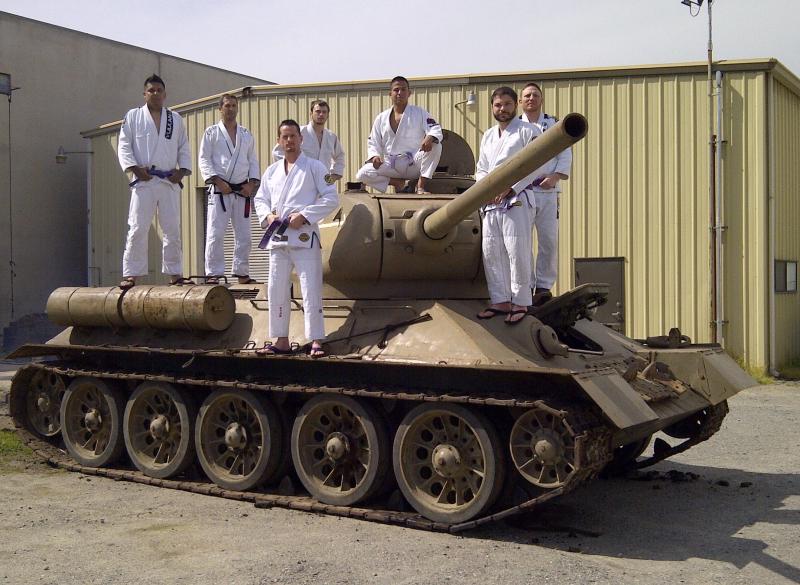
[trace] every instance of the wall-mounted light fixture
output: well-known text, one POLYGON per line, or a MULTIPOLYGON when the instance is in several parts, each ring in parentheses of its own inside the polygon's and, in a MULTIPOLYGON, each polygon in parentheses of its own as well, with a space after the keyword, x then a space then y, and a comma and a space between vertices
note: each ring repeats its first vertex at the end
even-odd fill
POLYGON ((466 100, 455 103, 453 107, 457 107, 460 105, 465 104, 467 108, 474 108, 477 102, 476 94, 474 92, 470 92, 468 95, 466 100))
POLYGON ((59 146, 58 151, 55 157, 57 164, 66 164, 68 156, 66 155, 75 154, 93 154, 93 151, 65 151, 63 146, 59 146))

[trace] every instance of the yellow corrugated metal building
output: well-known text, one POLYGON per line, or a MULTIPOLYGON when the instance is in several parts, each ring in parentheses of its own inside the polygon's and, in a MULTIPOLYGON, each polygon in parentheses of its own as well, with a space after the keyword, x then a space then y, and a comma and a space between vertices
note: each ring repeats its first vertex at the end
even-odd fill
MULTIPOLYGON (((492 124, 488 95, 501 83, 521 89, 530 79, 541 83, 545 96, 545 111, 559 116, 575 110, 589 118, 589 136, 575 147, 572 175, 561 197, 559 291, 576 285, 576 268, 606 258, 620 266, 619 312, 624 333, 637 338, 665 333, 675 325, 696 342, 715 341, 715 320, 720 322, 719 335, 729 352, 756 367, 780 367, 800 360, 800 298, 796 290, 796 271, 800 245, 800 80, 776 60, 721 61, 714 66, 720 73, 719 99, 714 97, 714 114, 723 124, 714 130, 719 139, 718 185, 722 212, 722 251, 719 274, 720 303, 716 313, 713 306, 712 219, 709 192, 709 139, 707 75, 705 63, 412 79, 412 102, 427 108, 446 128, 463 136, 476 154, 482 132, 492 124), (470 91, 476 93, 478 106, 470 109, 464 103, 470 91)), ((255 87, 241 90, 239 121, 256 135, 262 169, 267 167, 279 120, 292 117, 305 124, 310 101, 321 98, 331 103, 329 128, 338 134, 348 155, 345 180, 354 176, 365 155, 367 137, 373 118, 389 105, 387 80, 359 82, 255 87)), ((94 155, 91 188, 91 285, 112 285, 120 280, 129 196, 125 177, 116 162, 118 121, 84 133, 92 139, 94 155)), ((185 183, 182 211, 185 272, 203 274, 205 198, 198 173, 185 183)), ((217 120, 217 96, 213 96, 175 107, 185 117, 194 154, 203 131, 217 120)), ((152 280, 160 281, 160 247, 151 231, 150 262, 152 280)), ((254 265, 263 261, 254 253, 254 265)))

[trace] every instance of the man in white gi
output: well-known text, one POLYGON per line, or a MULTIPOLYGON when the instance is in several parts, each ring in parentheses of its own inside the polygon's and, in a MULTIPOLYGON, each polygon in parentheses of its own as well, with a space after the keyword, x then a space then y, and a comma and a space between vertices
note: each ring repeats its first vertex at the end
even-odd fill
POLYGON ((375 119, 368 140, 368 156, 365 165, 358 171, 356 180, 385 193, 390 184, 398 190, 404 187, 406 180, 418 179, 417 186, 417 194, 429 194, 426 181, 433 176, 441 156, 443 135, 441 127, 425 109, 407 103, 412 92, 406 78, 399 76, 392 79, 390 86, 390 95, 392 107, 380 113, 375 119))
MULTIPOLYGON (((310 158, 318 160, 329 168, 326 180, 330 183, 334 183, 342 178, 345 166, 345 152, 336 134, 325 128, 331 109, 325 100, 313 100, 311 104, 310 116, 312 120, 305 126, 301 127, 302 143, 302 152, 310 158)), ((282 159, 284 154, 279 144, 276 144, 272 153, 274 161, 282 159)))
POLYGON ((207 128, 201 140, 199 159, 199 168, 205 183, 209 186, 205 262, 206 284, 217 284, 225 272, 224 247, 224 236, 229 222, 232 223, 234 234, 234 252, 232 272, 240 284, 249 284, 257 282, 249 277, 249 259, 251 248, 250 210, 252 197, 259 185, 260 168, 256 154, 254 137, 247 129, 237 124, 238 102, 236 96, 225 94, 220 98, 221 121, 207 128))
MULTIPOLYGON (((532 203, 529 188, 537 170, 500 194, 482 208, 482 247, 484 268, 490 297, 490 305, 476 316, 481 319, 488 319, 498 315, 506 315, 505 322, 511 325, 516 324, 523 320, 531 303, 530 270, 531 236, 530 210, 532 203)), ((498 123, 484 133, 480 146, 479 158, 476 169, 476 180, 480 181, 490 172, 517 153, 541 133, 536 127, 516 117, 517 96, 512 88, 504 86, 496 89, 491 96, 492 112, 498 123)))
POLYGON ((148 274, 147 242, 150 225, 156 212, 163 233, 162 248, 162 272, 170 275, 170 284, 194 284, 182 276, 182 251, 180 233, 180 206, 181 180, 191 173, 191 155, 185 126, 180 115, 164 107, 166 95, 164 80, 154 74, 144 82, 145 106, 128 111, 124 119, 119 133, 118 156, 120 166, 129 175, 131 192, 128 222, 129 226, 123 260, 123 277, 120 287, 126 289, 134 286, 137 277, 148 274))
POLYGON ((293 120, 285 120, 279 125, 278 142, 284 153, 284 158, 270 165, 262 176, 261 184, 255 198, 256 209, 261 227, 267 229, 267 234, 272 234, 267 244, 269 252, 268 300, 269 320, 269 336, 277 338, 274 343, 268 343, 256 353, 264 355, 293 353, 289 342, 290 294, 290 278, 292 267, 296 271, 301 289, 305 322, 305 337, 312 341, 309 355, 316 358, 324 356, 322 341, 325 335, 322 308, 322 267, 320 238, 317 224, 337 207, 338 197, 335 187, 324 179, 329 169, 319 161, 307 157, 301 150, 302 137, 299 125, 293 120))
MULTIPOLYGON (((531 273, 531 281, 534 288, 533 305, 538 306, 548 301, 552 296, 550 290, 556 281, 558 265, 558 211, 561 188, 560 181, 568 179, 572 161, 572 148, 567 148, 540 168, 532 186, 535 200, 534 216, 532 220, 536 230, 538 243, 537 254, 532 258, 531 273)), ((539 85, 532 82, 523 87, 521 101, 523 112, 520 118, 531 123, 543 132, 554 125, 558 119, 543 112, 543 95, 539 85)))

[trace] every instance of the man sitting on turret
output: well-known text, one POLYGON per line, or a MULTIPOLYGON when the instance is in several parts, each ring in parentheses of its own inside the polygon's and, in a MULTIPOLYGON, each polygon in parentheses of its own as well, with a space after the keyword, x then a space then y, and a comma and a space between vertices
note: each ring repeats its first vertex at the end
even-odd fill
POLYGON ((398 190, 404 187, 406 180, 418 179, 417 194, 429 194, 426 181, 433 176, 441 156, 443 135, 441 127, 427 111, 420 107, 408 104, 408 99, 412 92, 407 79, 399 75, 391 81, 389 94, 392 102, 392 107, 380 113, 375 119, 368 141, 368 157, 365 164, 357 173, 356 180, 385 193, 390 184, 398 190))

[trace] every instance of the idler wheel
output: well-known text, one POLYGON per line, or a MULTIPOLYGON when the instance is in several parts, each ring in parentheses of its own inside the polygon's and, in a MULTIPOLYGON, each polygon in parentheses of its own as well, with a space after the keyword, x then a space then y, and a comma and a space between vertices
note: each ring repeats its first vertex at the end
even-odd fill
POLYGON ((371 405, 343 396, 320 395, 310 400, 300 409, 293 426, 291 438, 292 461, 299 478, 312 497, 324 503, 336 505, 352 505, 370 497, 384 485, 390 462, 389 443, 385 421, 371 405))
POLYGON ((398 485, 406 499, 420 514, 433 521, 452 523, 466 522, 483 514, 494 504, 502 488, 505 475, 505 463, 503 449, 493 426, 483 415, 461 405, 424 403, 411 410, 402 421, 394 440, 393 455, 394 470, 398 485))
POLYGON ((89 467, 100 467, 114 462, 120 455, 124 447, 122 424, 124 403, 122 392, 110 382, 93 377, 81 377, 74 380, 65 391, 60 410, 60 417, 63 440, 71 456, 78 462, 89 467))
POLYGON ((168 478, 183 472, 193 460, 195 452, 194 445, 194 426, 197 410, 193 402, 172 384, 157 382, 144 382, 138 386, 128 401, 124 413, 124 435, 127 451, 134 465, 147 476, 158 478, 168 478))
POLYGON ((576 469, 574 436, 563 415, 555 414, 558 412, 542 408, 534 408, 523 413, 516 421, 512 428, 510 436, 510 448, 512 460, 520 473, 525 479, 538 487, 551 489, 563 486, 576 469))
POLYGON ((58 435, 61 429, 60 420, 60 408, 66 389, 63 378, 55 373, 40 370, 33 375, 26 397, 26 414, 29 428, 43 437, 52 437, 58 435))
POLYGON ((280 418, 276 408, 267 397, 248 391, 217 390, 207 397, 199 409, 195 430, 195 446, 200 464, 211 481, 225 489, 244 491, 274 480, 281 461, 282 441, 280 418))

